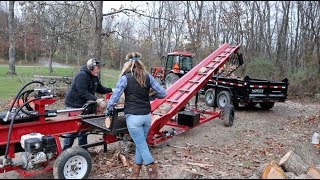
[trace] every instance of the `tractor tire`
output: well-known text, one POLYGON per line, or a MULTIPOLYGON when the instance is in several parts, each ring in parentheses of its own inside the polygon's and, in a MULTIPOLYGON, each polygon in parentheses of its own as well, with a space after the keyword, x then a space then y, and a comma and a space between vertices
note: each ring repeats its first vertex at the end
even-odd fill
POLYGON ((228 105, 224 108, 222 114, 223 112, 222 118, 225 127, 231 127, 233 124, 235 116, 235 110, 234 106, 229 104, 230 105, 228 105))
POLYGON ((273 102, 265 102, 263 103, 259 103, 259 104, 261 108, 261 109, 266 110, 270 110, 272 107, 273 109, 273 107, 275 103, 273 102))
POLYGON ((231 98, 230 92, 228 91, 221 91, 217 96, 217 104, 218 108, 222 109, 221 110, 225 108, 227 105, 231 105, 233 104, 231 98))
POLYGON ((167 75, 165 79, 165 84, 166 90, 168 88, 177 81, 178 81, 180 77, 176 74, 172 73, 171 73, 167 75))
POLYGON ((88 151, 80 147, 72 147, 63 151, 58 157, 55 161, 53 168, 53 173, 54 179, 86 179, 89 175, 91 171, 92 167, 92 160, 90 155, 88 151))
POLYGON ((206 90, 205 95, 205 101, 206 105, 210 107, 214 107, 215 103, 215 90, 216 89, 210 88, 206 90))

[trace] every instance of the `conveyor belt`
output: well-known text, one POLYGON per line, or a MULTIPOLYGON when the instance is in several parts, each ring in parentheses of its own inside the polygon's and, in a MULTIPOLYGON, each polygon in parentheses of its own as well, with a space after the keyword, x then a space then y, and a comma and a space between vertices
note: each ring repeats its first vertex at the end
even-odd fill
POLYGON ((154 120, 152 125, 149 131, 148 138, 148 142, 152 144, 152 140, 155 134, 157 134, 162 127, 166 125, 169 120, 183 107, 184 107, 189 100, 198 92, 199 92, 202 87, 206 85, 209 80, 213 75, 218 73, 219 69, 221 69, 228 61, 233 53, 237 53, 240 45, 236 46, 232 46, 226 43, 221 46, 215 51, 193 68, 189 72, 183 76, 171 86, 167 90, 167 97, 163 99, 157 99, 151 102, 151 107, 152 115, 159 115, 158 113, 154 113, 159 106, 166 105, 172 108, 165 114, 160 115, 160 117, 154 120))

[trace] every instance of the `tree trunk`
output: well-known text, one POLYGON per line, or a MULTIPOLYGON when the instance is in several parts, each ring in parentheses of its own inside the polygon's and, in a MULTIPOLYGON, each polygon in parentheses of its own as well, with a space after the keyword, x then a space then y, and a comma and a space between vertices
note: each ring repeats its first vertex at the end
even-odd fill
POLYGON ((16 1, 9 1, 9 14, 8 18, 9 40, 9 70, 7 73, 7 74, 12 75, 16 75, 15 68, 16 54, 15 45, 15 41, 14 24, 14 2, 16 1))
POLYGON ((93 46, 92 51, 90 55, 92 57, 99 59, 101 59, 101 49, 102 43, 101 36, 102 28, 103 12, 102 14, 103 1, 94 1, 95 15, 95 20, 96 18, 94 31, 93 46))

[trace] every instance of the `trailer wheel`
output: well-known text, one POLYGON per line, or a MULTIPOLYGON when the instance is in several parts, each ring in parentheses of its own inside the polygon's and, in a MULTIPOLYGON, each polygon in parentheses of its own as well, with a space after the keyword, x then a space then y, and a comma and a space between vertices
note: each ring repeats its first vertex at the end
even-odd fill
POLYGON ((165 87, 168 88, 177 81, 179 80, 179 76, 173 73, 171 73, 167 75, 165 79, 165 87))
POLYGON ((53 168, 53 173, 54 179, 86 179, 89 175, 91 171, 92 165, 92 160, 90 154, 84 149, 80 147, 72 147, 63 151, 58 157, 55 161, 53 168))
POLYGON ((232 105, 230 92, 228 91, 222 91, 218 94, 217 99, 217 105, 220 109, 224 109, 227 105, 232 105))
POLYGON ((224 123, 225 127, 231 127, 233 125, 235 114, 235 110, 233 105, 227 105, 224 109, 222 113, 223 113, 222 118, 222 119, 224 123))
POLYGON ((260 107, 264 110, 269 110, 273 107, 275 103, 273 102, 266 102, 262 103, 259 103, 260 107))
POLYGON ((210 88, 206 90, 205 95, 205 102, 207 106, 212 107, 213 107, 215 102, 214 103, 215 99, 215 90, 212 88, 210 88))

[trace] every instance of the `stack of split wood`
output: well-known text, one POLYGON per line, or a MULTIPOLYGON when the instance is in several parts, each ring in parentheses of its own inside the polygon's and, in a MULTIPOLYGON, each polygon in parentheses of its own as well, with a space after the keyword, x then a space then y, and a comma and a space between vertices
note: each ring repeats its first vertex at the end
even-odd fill
POLYGON ((310 143, 303 143, 298 145, 292 150, 288 151, 280 160, 278 164, 274 160, 261 166, 258 170, 258 176, 262 179, 316 179, 320 179, 320 159, 318 146, 310 143))

